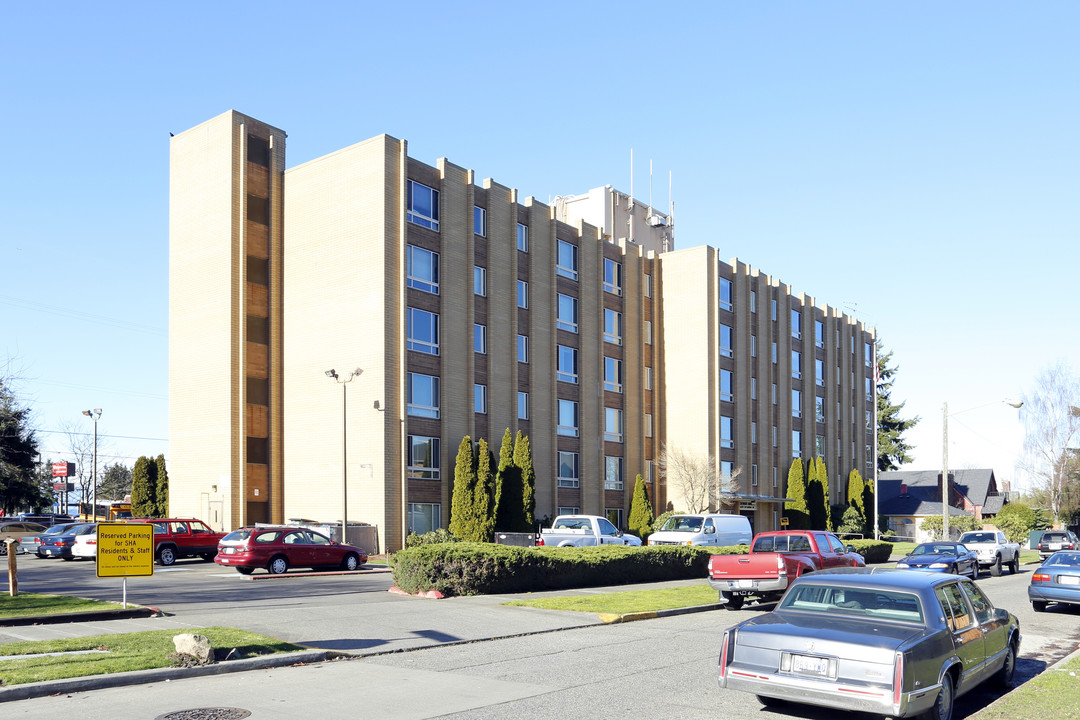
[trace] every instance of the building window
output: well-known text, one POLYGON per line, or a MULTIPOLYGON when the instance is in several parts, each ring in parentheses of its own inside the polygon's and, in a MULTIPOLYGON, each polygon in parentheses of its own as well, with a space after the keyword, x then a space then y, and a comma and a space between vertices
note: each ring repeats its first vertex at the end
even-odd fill
POLYGON ((732 291, 733 285, 731 280, 721 277, 719 280, 719 305, 721 309, 729 310, 733 310, 732 295, 732 291))
POLYGON ((815 396, 815 416, 816 422, 825 423, 825 398, 820 396, 815 396))
POLYGON ((269 406, 269 380, 265 378, 261 378, 245 377, 245 391, 246 395, 245 400, 247 404, 265 406, 269 406))
POLYGON ((566 330, 574 333, 578 333, 578 299, 574 297, 560 293, 557 293, 557 309, 556 328, 566 330))
POLYGON ((437 481, 441 480, 440 463, 440 438, 410 435, 408 449, 408 478, 416 480, 432 480, 437 481))
POLYGON ((791 309, 791 334, 793 338, 801 338, 801 315, 800 311, 796 309, 791 309))
POLYGON ((644 416, 644 433, 645 437, 651 438, 653 435, 653 418, 652 414, 646 413, 644 416))
POLYGON ((557 435, 577 437, 579 435, 578 424, 578 403, 572 400, 558 399, 558 418, 557 435))
POLYGON ((777 301, 773 298, 771 301, 771 320, 775 322, 777 319, 777 301))
POLYGON ((415 417, 440 418, 440 379, 435 376, 409 372, 408 377, 407 414, 415 417))
POLYGON ((517 250, 524 252, 529 252, 529 229, 527 225, 521 223, 517 223, 517 250))
POLYGON ((645 367, 645 390, 653 390, 653 371, 652 367, 645 367))
POLYGON ((733 357, 733 329, 729 326, 725 324, 720 324, 720 343, 719 352, 723 357, 733 357))
POLYGON ((433 294, 439 294, 439 254, 413 245, 407 245, 407 286, 433 294))
POLYGON ((623 410, 615 408, 605 408, 605 432, 604 437, 605 441, 618 442, 623 442, 623 410))
POLYGON ((757 422, 752 420, 751 427, 751 443, 756 445, 757 441, 757 422))
POLYGON ((801 352, 792 350, 791 363, 792 377, 798 379, 802 377, 801 366, 801 352))
POLYGON ((529 338, 525 335, 517 334, 517 344, 518 362, 527 364, 529 361, 529 338))
POLYGON ((270 208, 269 199, 248 193, 247 198, 247 212, 246 216, 249 221, 255 222, 264 225, 269 225, 270 217, 270 208))
POLYGON ((616 527, 623 527, 623 508, 605 508, 605 517, 610 523, 616 527))
POLYGON ((778 346, 776 342, 771 342, 771 360, 774 365, 778 362, 778 346))
POLYGON ((777 428, 774 424, 771 429, 772 430, 771 435, 772 445, 774 448, 778 447, 778 441, 777 428))
POLYGON ((612 259, 604 258, 604 290, 609 293, 622 296, 622 264, 612 259))
POLYGON ((605 473, 604 490, 623 490, 623 462, 621 457, 613 456, 605 456, 605 473))
POLYGON ((529 308, 528 299, 528 282, 519 280, 517 282, 517 307, 525 309, 529 308))
POLYGON ((474 413, 485 414, 487 413, 487 387, 483 384, 474 384, 474 413))
POLYGON ((556 511, 556 515, 573 515, 580 514, 580 508, 575 506, 559 506, 556 511))
POLYGON ((750 313, 756 313, 756 291, 750 290, 750 313))
POLYGON ((777 403, 777 384, 772 382, 771 387, 771 403, 776 406, 777 403))
POLYGON ((648 345, 651 345, 653 341, 652 326, 652 321, 644 321, 643 325, 644 343, 648 345))
POLYGON ((474 266, 474 294, 478 296, 486 297, 487 293, 486 268, 478 266, 474 266))
POLYGON ((874 422, 874 415, 872 411, 868 410, 865 413, 865 430, 869 432, 869 431, 873 430, 874 422))
POLYGON ((819 320, 815 320, 815 345, 820 348, 824 348, 824 323, 819 320))
POLYGON ((259 137, 252 134, 247 134, 247 160, 257 165, 270 168, 270 145, 268 139, 259 137))
POLYGON ((478 206, 474 206, 474 234, 484 237, 486 237, 486 210, 483 208, 478 206))
POLYGON ((432 188, 409 179, 407 191, 407 221, 435 231, 439 231, 439 192, 432 188))
POLYGON ((865 396, 867 401, 873 401, 873 393, 872 378, 866 376, 865 381, 865 396))
POLYGON ((421 535, 441 528, 441 503, 409 503, 409 532, 421 535))
POLYGON ((519 391, 517 394, 518 408, 517 406, 518 419, 525 420, 529 419, 529 393, 519 391))
POLYGON ((773 489, 779 488, 779 479, 778 468, 774 466, 772 469, 773 483, 773 489))
POLYGON ((864 363, 867 368, 872 367, 873 361, 873 351, 872 344, 867 341, 864 345, 864 363))
POLYGON ((824 387, 825 383, 824 376, 824 360, 815 357, 815 381, 817 386, 824 387))
POLYGON ((756 335, 750 335, 750 353, 751 357, 756 357, 756 335))
POLYGON ((622 345, 622 316, 620 312, 610 309, 605 308, 604 341, 610 343, 617 345, 622 345))
POLYGON ((644 277, 644 293, 645 297, 652 297, 652 275, 647 273, 644 277))
POLYGON ((750 380, 750 396, 752 400, 757 400, 757 395, 756 386, 757 388, 756 378, 752 377, 750 380))
POLYGON ((270 341, 270 335, 269 318, 252 315, 246 315, 245 330, 245 338, 247 342, 257 343, 264 345, 268 345, 270 341))
POLYGON ((556 274, 560 276, 575 280, 578 280, 578 249, 576 245, 563 240, 558 240, 557 255, 556 274))
POLYGON ((729 484, 733 478, 734 464, 729 461, 721 461, 720 466, 720 472, 721 478, 724 484, 729 484))
POLYGON ((556 379, 561 382, 577 384, 578 380, 578 372, 577 349, 572 347, 559 345, 557 353, 557 370, 556 379))
POLYGON ((801 458, 801 431, 797 430, 792 430, 792 458, 801 458))
POLYGON ((758 487, 758 468, 757 464, 751 464, 751 487, 758 487))
POLYGON ((733 374, 731 370, 720 369, 720 401, 733 402, 733 374))
POLYGON ((791 411, 793 417, 801 417, 801 391, 793 388, 792 393, 792 407, 791 411))
POLYGON ((720 446, 723 448, 730 448, 734 447, 733 428, 733 417, 721 416, 720 431, 720 446))
POLYGON ((825 451, 825 437, 822 435, 815 435, 815 449, 817 457, 824 457, 825 451))
POLYGON ((407 349, 434 355, 439 355, 439 315, 427 311, 410 307, 407 313, 407 349))
POLYGON ((246 281, 252 283, 264 286, 269 286, 270 282, 269 271, 269 260, 249 255, 246 256, 245 273, 246 281))
POLYGON ((610 357, 605 357, 605 365, 604 390, 621 393, 623 388, 622 375, 622 360, 610 357))
POLYGON ((474 324, 474 350, 476 353, 485 354, 487 353, 487 339, 486 326, 481 324, 474 324))
POLYGON ((558 451, 558 478, 557 483, 559 487, 575 488, 579 487, 579 464, 578 453, 572 452, 558 451))

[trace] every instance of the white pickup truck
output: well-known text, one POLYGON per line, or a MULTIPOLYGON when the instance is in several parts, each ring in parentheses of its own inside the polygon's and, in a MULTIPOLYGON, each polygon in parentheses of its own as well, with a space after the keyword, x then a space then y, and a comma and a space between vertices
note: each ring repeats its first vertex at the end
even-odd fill
POLYGON ((642 542, 637 536, 623 533, 604 517, 588 515, 563 515, 557 517, 550 528, 542 529, 537 544, 541 546, 572 547, 581 547, 611 544, 616 545, 641 546, 642 542))
POLYGON ((980 570, 988 568, 992 576, 1000 576, 1004 565, 1008 565, 1011 575, 1019 574, 1019 561, 1020 545, 1016 543, 1010 543, 1004 533, 999 530, 967 531, 960 536, 959 542, 977 554, 977 562, 980 570))

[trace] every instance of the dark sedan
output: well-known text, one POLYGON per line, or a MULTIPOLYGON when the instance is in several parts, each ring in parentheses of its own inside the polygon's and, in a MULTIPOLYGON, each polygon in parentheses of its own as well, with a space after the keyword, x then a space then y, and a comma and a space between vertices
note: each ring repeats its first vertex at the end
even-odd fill
POLYGON ((902 569, 918 569, 955 574, 968 575, 973 581, 979 577, 979 567, 976 553, 960 543, 939 542, 921 544, 915 547, 910 554, 898 561, 896 567, 902 569))
POLYGON ((821 570, 796 579, 775 609, 727 629, 722 638, 718 672, 720 687, 754 693, 766 707, 785 701, 899 717, 926 716, 939 720, 951 720, 955 699, 988 680, 1007 688, 1012 682, 1021 640, 1018 619, 1005 609, 995 608, 979 587, 968 578, 879 567, 821 570))
POLYGON ((331 568, 353 571, 368 561, 367 554, 360 548, 336 542, 315 531, 298 527, 270 527, 258 526, 238 530, 228 534, 218 543, 218 552, 214 559, 215 563, 236 568, 239 573, 247 575, 259 568, 265 568, 270 574, 284 574, 290 567, 331 568))
POLYGON ((19 551, 27 553, 34 553, 40 558, 44 558, 48 557, 41 549, 42 545, 49 540, 66 532, 72 528, 76 527, 85 523, 70 523, 59 524, 53 525, 37 535, 27 536, 21 540, 19 551))
POLYGON ((64 532, 54 535, 43 535, 41 544, 38 549, 38 554, 43 557, 60 557, 66 560, 73 560, 72 548, 77 535, 96 532, 96 525, 92 523, 70 525, 64 532))
POLYGON ((1048 557, 1032 575, 1028 590, 1028 596, 1036 613, 1046 611, 1048 603, 1056 603, 1080 605, 1080 551, 1059 551, 1048 557))

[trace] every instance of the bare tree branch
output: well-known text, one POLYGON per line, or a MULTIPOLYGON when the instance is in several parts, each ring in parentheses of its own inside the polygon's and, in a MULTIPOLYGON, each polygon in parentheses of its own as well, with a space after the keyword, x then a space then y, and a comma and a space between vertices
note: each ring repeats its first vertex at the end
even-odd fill
POLYGON ((723 499, 733 497, 738 490, 738 478, 741 474, 741 468, 736 468, 730 475, 722 476, 714 456, 708 455, 697 455, 672 446, 664 446, 659 457, 658 466, 659 475, 667 480, 669 488, 677 488, 681 493, 687 512, 696 513, 713 511, 719 508, 723 499))
POLYGON ((1062 502, 1070 493, 1072 450, 1080 439, 1080 384, 1069 366, 1062 361, 1044 370, 1037 378, 1034 392, 1023 396, 1022 418, 1025 426, 1024 460, 1023 466, 1033 480, 1037 490, 1044 495, 1054 519, 1059 519, 1073 509, 1063 507, 1062 502))

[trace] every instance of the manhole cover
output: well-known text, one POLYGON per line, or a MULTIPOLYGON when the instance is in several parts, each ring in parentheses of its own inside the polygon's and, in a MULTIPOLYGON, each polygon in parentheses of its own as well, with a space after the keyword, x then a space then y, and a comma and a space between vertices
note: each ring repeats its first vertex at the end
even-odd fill
POLYGON ((240 708, 228 707, 222 707, 200 708, 170 712, 158 716, 153 720, 240 720, 250 716, 252 712, 240 708))

